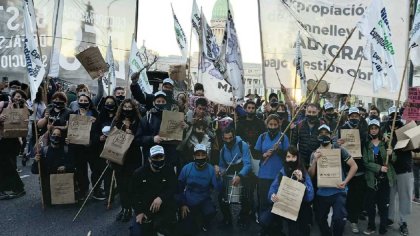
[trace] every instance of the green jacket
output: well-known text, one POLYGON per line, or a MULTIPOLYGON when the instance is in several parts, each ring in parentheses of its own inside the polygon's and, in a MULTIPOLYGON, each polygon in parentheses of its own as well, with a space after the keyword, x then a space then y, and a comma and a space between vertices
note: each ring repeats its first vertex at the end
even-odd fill
MULTIPOLYGON (((363 162, 366 169, 365 175, 366 183, 367 181, 367 186, 373 189, 375 189, 375 175, 379 173, 381 168, 381 165, 375 163, 373 152, 373 145, 370 141, 365 147, 363 151, 363 162)), ((389 181, 389 185, 392 186, 396 178, 396 174, 392 164, 396 159, 395 153, 393 153, 391 158, 388 163, 388 167, 387 176, 389 181)), ((386 143, 382 141, 379 144, 380 154, 384 161, 385 161, 386 155, 386 143)))

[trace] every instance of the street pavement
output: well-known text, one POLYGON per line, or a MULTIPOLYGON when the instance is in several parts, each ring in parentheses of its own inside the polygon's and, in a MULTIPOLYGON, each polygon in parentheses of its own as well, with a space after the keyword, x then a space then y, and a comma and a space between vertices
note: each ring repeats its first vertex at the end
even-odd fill
MULTIPOLYGON (((81 205, 82 204, 51 206, 42 211, 40 199, 40 193, 38 181, 38 176, 30 174, 30 163, 25 167, 20 167, 23 171, 19 174, 24 177, 23 182, 25 183, 26 195, 17 199, 0 201, 0 235, 70 235, 87 235, 89 231, 93 235, 128 235, 128 231, 129 223, 116 222, 115 217, 119 210, 118 197, 114 202, 112 209, 107 210, 103 202, 92 200, 88 200, 87 204, 75 222, 71 222, 81 205)), ((259 226, 255 223, 250 223, 248 230, 240 230, 234 224, 233 228, 221 231, 217 227, 217 222, 214 222, 209 231, 199 235, 236 236, 253 236, 258 234, 259 226)), ((415 236, 420 235, 420 205, 413 204, 413 211, 408 223, 410 234, 415 236)), ((398 227, 395 223, 388 231, 387 235, 399 235, 398 227)), ((315 226, 311 231, 311 235, 320 236, 318 228, 315 226)), ((350 228, 350 223, 346 223, 346 228, 345 235, 352 235, 350 228)), ((366 228, 367 221, 360 221, 360 227, 361 231, 366 228)), ((219 213, 217 220, 221 218, 219 213)))

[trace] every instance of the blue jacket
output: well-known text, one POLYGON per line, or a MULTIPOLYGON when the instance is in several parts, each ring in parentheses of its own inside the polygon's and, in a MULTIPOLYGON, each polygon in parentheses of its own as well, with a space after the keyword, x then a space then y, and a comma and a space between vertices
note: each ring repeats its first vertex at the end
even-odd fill
POLYGON ((219 166, 222 170, 224 170, 228 167, 231 162, 233 165, 242 163, 243 167, 242 168, 238 174, 240 176, 246 176, 250 173, 252 168, 251 161, 250 152, 248 144, 242 140, 239 136, 235 136, 235 143, 232 148, 233 149, 229 149, 225 144, 220 151, 219 166), (242 142, 242 151, 240 148, 238 143, 242 142))
MULTIPOLYGON (((302 183, 306 186, 305 193, 303 200, 305 202, 309 202, 313 200, 314 198, 314 191, 311 179, 308 173, 306 173, 304 179, 304 183, 302 183)), ((272 183, 270 187, 270 189, 268 193, 268 201, 272 203, 271 199, 272 193, 277 194, 280 185, 281 179, 284 175, 285 177, 285 172, 284 168, 282 168, 277 176, 272 183)))
POLYGON ((214 189, 220 191, 222 186, 221 179, 216 178, 214 169, 212 165, 208 164, 202 169, 198 169, 195 165, 195 163, 189 163, 183 167, 180 174, 178 178, 179 196, 179 203, 181 206, 185 205, 190 207, 195 206, 199 204, 205 200, 211 198, 211 190, 214 189))

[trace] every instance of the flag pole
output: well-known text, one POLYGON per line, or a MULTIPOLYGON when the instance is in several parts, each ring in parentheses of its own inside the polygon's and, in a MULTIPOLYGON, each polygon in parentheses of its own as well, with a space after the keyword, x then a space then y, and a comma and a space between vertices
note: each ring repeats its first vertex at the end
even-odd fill
MULTIPOLYGON (((313 89, 305 99, 297 111, 292 118, 292 119, 285 129, 280 137, 273 146, 272 150, 276 150, 282 139, 288 131, 300 112, 303 108, 304 107, 303 105, 307 103, 309 99, 317 88, 320 83, 324 78, 340 54, 340 53, 349 40, 352 36, 356 28, 357 27, 354 27, 349 34, 344 42, 341 46, 332 60, 326 69, 323 73, 321 77, 317 82, 313 89)), ((261 164, 263 165, 267 162, 270 157, 269 157, 261 164)))
MULTIPOLYGON (((258 0, 258 18, 259 26, 260 44, 261 57, 262 65, 262 78, 264 89, 264 96, 266 103, 267 101, 267 96, 268 90, 266 82, 265 66, 265 62, 263 44, 261 21, 261 9, 260 0, 258 0)), ((277 71, 276 72, 277 74, 277 71)))
POLYGON ((193 28, 191 24, 190 34, 190 38, 189 43, 190 41, 189 50, 188 65, 187 82, 187 91, 190 91, 191 89, 191 75, 190 77, 191 69, 191 58, 192 42, 192 32, 193 28))
MULTIPOLYGON (((36 155, 38 155, 40 154, 40 150, 38 132, 37 120, 36 117, 38 109, 39 104, 37 104, 35 112, 35 118, 33 122, 34 122, 35 134, 36 155)), ((41 172, 41 159, 37 162, 39 178, 41 194, 41 205, 43 210, 45 210, 45 204, 44 199, 43 188, 41 172)))

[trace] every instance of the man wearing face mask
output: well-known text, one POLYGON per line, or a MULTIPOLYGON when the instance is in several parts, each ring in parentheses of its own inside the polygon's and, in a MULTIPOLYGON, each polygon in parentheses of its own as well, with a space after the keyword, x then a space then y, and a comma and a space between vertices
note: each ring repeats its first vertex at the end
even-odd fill
MULTIPOLYGON (((408 235, 407 220, 411 213, 411 204, 413 188, 412 176, 412 152, 401 149, 394 150, 396 156, 396 160, 393 164, 396 174, 396 178, 390 190, 390 201, 388 217, 388 225, 392 225, 395 219, 396 211, 396 196, 398 193, 398 206, 400 233, 403 235, 408 235)), ((395 112, 397 112, 397 117, 395 123, 395 131, 405 125, 404 124, 401 119, 400 112, 397 111, 395 106, 388 109, 388 122, 381 127, 386 140, 389 140, 392 127, 392 124, 395 112)), ((394 130, 391 146, 393 150, 397 142, 397 138, 394 130)))
MULTIPOLYGON (((185 122, 191 127, 196 121, 201 120, 205 122, 208 128, 209 127, 211 126, 212 120, 207 109, 208 109, 208 101, 205 97, 201 97, 195 100, 195 105, 194 110, 190 110, 186 113, 185 118, 185 122)), ((209 136, 213 136, 212 132, 208 132, 209 136)))
POLYGON ((216 177, 214 169, 212 165, 208 164, 207 147, 202 144, 197 144, 194 148, 194 161, 184 166, 178 178, 178 196, 177 198, 180 209, 181 222, 180 223, 181 235, 196 235, 200 229, 206 232, 209 224, 216 214, 216 209, 211 197, 212 190, 220 191, 222 183, 220 178, 216 177))
POLYGON ((158 232, 165 235, 174 235, 174 227, 176 220, 176 209, 175 194, 177 185, 176 178, 172 169, 166 162, 165 150, 162 146, 156 145, 150 148, 150 153, 147 159, 149 164, 145 164, 134 172, 131 183, 131 188, 134 216, 131 222, 130 231, 130 236, 152 235, 158 232))
MULTIPOLYGON (((352 232, 355 233, 359 233, 358 222, 359 216, 363 210, 364 200, 364 195, 366 191, 365 170, 364 166, 363 161, 360 157, 353 157, 358 167, 357 173, 354 176, 349 183, 348 188, 348 196, 346 204, 348 213, 348 218, 351 224, 352 232)), ((362 153, 365 148, 368 141, 368 128, 365 124, 365 120, 359 114, 360 110, 356 107, 349 108, 348 121, 340 129, 354 129, 359 131, 360 141, 360 153, 362 153)), ((344 144, 345 140, 344 139, 340 139, 336 142, 340 145, 344 144)))
MULTIPOLYGON (((98 106, 104 94, 104 90, 103 86, 102 79, 100 76, 97 80, 98 84, 98 90, 96 96, 92 96, 92 94, 89 88, 86 84, 81 84, 77 85, 76 92, 78 98, 81 95, 87 95, 91 100, 93 105, 98 106)), ((72 111, 76 111, 80 108, 78 103, 76 98, 76 100, 70 103, 69 107, 72 111)))
POLYGON ((319 146, 318 137, 318 129, 323 122, 319 120, 318 116, 319 114, 319 109, 317 104, 307 104, 305 114, 305 118, 296 125, 292 130, 291 145, 298 146, 299 148, 299 154, 305 164, 305 167, 309 166, 310 156, 312 152, 316 150, 319 146))
POLYGON ((380 123, 380 111, 376 106, 372 105, 369 111, 369 115, 366 119, 366 122, 370 123, 369 122, 370 120, 375 119, 379 121, 380 123))
POLYGON ((358 167, 356 163, 346 150, 336 145, 333 145, 331 141, 331 131, 330 127, 324 124, 318 128, 319 134, 318 138, 319 148, 311 154, 310 165, 308 172, 312 179, 316 178, 317 174, 317 164, 321 157, 321 149, 335 149, 339 148, 341 151, 340 160, 341 158, 342 173, 343 181, 338 184, 336 188, 326 187, 319 187, 316 193, 317 209, 315 213, 317 214, 316 218, 318 222, 321 233, 321 235, 330 235, 339 236, 343 235, 345 225, 347 218, 347 212, 345 207, 346 201, 346 195, 347 185, 353 177, 357 171, 358 167), (328 224, 328 215, 332 206, 333 212, 331 224, 331 228, 328 224), (350 167, 347 173, 344 168, 346 166, 350 167))
POLYGON ((323 122, 333 129, 335 129, 335 128, 337 125, 338 114, 335 112, 333 104, 329 102, 326 102, 323 107, 323 116, 321 119, 323 122))
POLYGON ((114 91, 113 92, 114 97, 117 99, 118 105, 123 101, 125 100, 126 96, 125 88, 121 87, 115 87, 114 91))

